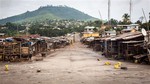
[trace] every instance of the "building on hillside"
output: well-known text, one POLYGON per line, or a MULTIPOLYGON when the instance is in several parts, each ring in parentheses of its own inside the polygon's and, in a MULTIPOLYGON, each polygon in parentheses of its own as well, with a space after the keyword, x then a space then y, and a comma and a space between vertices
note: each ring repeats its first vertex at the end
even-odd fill
POLYGON ((115 36, 116 36, 116 31, 115 30, 111 30, 109 31, 104 31, 106 32, 102 33, 102 37, 115 36))
POLYGON ((122 28, 123 30, 122 31, 123 33, 130 32, 134 30, 139 30, 139 25, 137 24, 132 24, 128 25, 117 25, 117 28, 122 28))
POLYGON ((86 26, 84 30, 84 32, 94 32, 94 28, 96 27, 93 26, 86 26))
POLYGON ((5 33, 0 33, 0 37, 4 37, 5 35, 5 33))
POLYGON ((4 25, 0 25, 0 29, 6 29, 8 28, 4 25))

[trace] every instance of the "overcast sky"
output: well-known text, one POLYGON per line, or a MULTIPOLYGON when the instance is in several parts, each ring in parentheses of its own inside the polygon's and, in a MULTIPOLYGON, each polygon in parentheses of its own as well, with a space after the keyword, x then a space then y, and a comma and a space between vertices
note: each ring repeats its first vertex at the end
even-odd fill
MULTIPOLYGON (((108 6, 108 0, 0 0, 0 19, 16 15, 23 13, 27 11, 32 11, 37 9, 41 6, 52 5, 56 6, 61 5, 65 5, 71 7, 72 7, 85 13, 97 18, 100 18, 99 12, 97 11, 100 11, 102 16, 102 19, 106 20, 108 16, 108 10, 107 12, 108 6)), ((130 0, 111 0, 111 12, 110 17, 119 20, 121 20, 124 13, 128 13, 129 15, 129 4, 130 0)), ((143 17, 142 8, 143 8, 148 19, 148 14, 150 11, 150 0, 132 0, 133 4, 132 9, 132 21, 137 21, 142 15, 143 17)))

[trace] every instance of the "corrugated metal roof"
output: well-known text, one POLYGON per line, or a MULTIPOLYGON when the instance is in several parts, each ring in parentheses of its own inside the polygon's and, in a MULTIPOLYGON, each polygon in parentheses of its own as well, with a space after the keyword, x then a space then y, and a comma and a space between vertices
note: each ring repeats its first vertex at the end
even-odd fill
POLYGON ((123 41, 125 42, 121 42, 124 43, 142 43, 144 41, 123 41))
POLYGON ((118 35, 114 37, 109 37, 101 38, 101 40, 107 40, 105 41, 111 40, 112 41, 119 40, 124 39, 122 40, 127 40, 135 38, 142 36, 143 36, 142 33, 137 31, 138 32, 133 32, 125 33, 118 35))
POLYGON ((122 38, 125 40, 136 38, 144 35, 140 34, 139 35, 135 35, 122 38))

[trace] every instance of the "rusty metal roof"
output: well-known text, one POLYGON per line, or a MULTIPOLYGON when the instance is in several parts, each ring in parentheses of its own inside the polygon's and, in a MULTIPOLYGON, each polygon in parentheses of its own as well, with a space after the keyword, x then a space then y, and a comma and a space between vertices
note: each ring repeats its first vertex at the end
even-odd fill
POLYGON ((144 41, 124 41, 121 43, 142 43, 144 41))

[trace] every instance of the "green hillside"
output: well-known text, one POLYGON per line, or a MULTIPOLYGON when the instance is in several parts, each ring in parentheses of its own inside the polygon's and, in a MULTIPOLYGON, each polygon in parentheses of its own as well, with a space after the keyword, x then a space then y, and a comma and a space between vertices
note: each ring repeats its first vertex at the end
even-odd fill
POLYGON ((40 8, 34 11, 28 11, 22 14, 10 17, 3 19, 0 20, 0 24, 4 24, 8 22, 30 22, 39 21, 43 21, 49 19, 49 20, 56 19, 68 19, 83 20, 91 20, 95 19, 95 18, 88 15, 84 13, 73 8, 72 8, 65 6, 43 6, 45 7, 40 7, 40 8))

